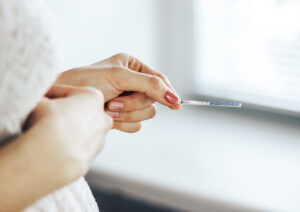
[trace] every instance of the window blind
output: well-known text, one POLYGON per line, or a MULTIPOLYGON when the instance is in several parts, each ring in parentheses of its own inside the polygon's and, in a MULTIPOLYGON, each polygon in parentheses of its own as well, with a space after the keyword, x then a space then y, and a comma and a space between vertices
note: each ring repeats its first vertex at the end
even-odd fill
POLYGON ((241 1, 235 0, 201 0, 196 2, 195 6, 196 32, 196 64, 197 70, 195 75, 197 90, 200 94, 238 100, 247 103, 281 109, 296 112, 300 112, 300 1, 294 0, 245 0, 241 1))

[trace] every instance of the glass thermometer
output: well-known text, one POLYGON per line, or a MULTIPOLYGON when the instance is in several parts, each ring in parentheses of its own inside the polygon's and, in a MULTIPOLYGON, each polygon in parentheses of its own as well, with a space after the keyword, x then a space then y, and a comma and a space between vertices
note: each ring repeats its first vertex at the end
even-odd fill
POLYGON ((181 100, 181 104, 184 105, 190 105, 203 106, 224 107, 229 107, 240 108, 242 107, 242 103, 240 102, 231 102, 215 101, 203 101, 187 100, 181 100))

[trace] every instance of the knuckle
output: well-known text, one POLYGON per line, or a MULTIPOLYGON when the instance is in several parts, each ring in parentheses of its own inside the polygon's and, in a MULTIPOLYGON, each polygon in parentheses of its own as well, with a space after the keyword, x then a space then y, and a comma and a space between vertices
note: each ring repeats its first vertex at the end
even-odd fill
POLYGON ((168 77, 162 73, 160 72, 158 72, 157 75, 158 76, 166 81, 169 81, 168 77))
POLYGON ((116 53, 115 57, 122 58, 126 58, 130 56, 130 55, 124 52, 121 52, 117 54, 116 53))
POLYGON ((152 75, 149 77, 149 83, 152 89, 156 90, 157 89, 161 87, 161 85, 162 81, 160 77, 152 75))
POLYGON ((116 54, 111 57, 110 60, 112 63, 113 61, 113 64, 117 65, 117 64, 121 65, 125 65, 126 64, 130 57, 131 56, 126 53, 121 53, 123 52, 116 54), (124 63, 125 61, 125 64, 124 63))
POLYGON ((120 79, 120 76, 121 78, 123 72, 128 70, 124 67, 120 65, 116 66, 114 66, 108 69, 111 71, 109 73, 111 78, 112 77, 114 79, 120 79))
POLYGON ((136 71, 140 72, 139 71, 143 68, 143 63, 138 59, 134 57, 130 57, 128 63, 129 70, 130 69, 136 71))
POLYGON ((167 77, 162 73, 159 71, 155 71, 158 73, 156 75, 162 78, 163 78, 167 77))

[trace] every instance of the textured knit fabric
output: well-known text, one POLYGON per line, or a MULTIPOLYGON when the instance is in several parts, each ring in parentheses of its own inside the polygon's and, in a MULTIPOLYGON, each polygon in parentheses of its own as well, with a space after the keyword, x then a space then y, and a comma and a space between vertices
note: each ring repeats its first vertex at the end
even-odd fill
POLYGON ((98 211, 98 207, 91 192, 89 187, 84 178, 80 178, 80 179, 52 193, 38 201, 33 205, 23 211, 24 212, 93 212, 98 211))
MULTIPOLYGON (((61 47, 59 30, 49 10, 41 0, 0 0, 0 144, 6 142, 21 133, 22 124, 28 115, 41 99, 44 94, 57 77, 61 59, 61 47)), ((97 205, 87 184, 83 178, 82 178, 44 197, 25 210, 27 212, 37 212, 42 211, 57 212, 86 211, 91 212, 98 211, 97 205)))

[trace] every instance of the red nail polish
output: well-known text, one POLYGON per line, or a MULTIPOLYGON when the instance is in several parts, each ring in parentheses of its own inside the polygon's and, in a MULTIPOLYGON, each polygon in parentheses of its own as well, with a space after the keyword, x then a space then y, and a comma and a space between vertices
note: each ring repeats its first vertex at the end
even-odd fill
POLYGON ((178 103, 179 97, 170 91, 168 90, 165 95, 164 97, 167 102, 173 105, 178 103))

